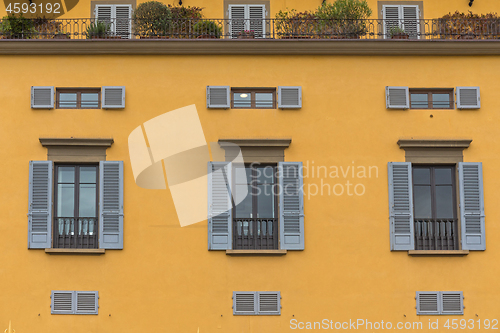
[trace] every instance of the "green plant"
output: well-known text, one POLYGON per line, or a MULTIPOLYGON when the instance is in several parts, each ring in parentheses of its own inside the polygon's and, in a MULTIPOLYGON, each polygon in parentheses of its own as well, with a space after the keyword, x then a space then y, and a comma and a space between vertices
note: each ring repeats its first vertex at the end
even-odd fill
POLYGON ((438 28, 436 33, 441 35, 441 38, 455 39, 460 38, 463 36, 472 36, 475 38, 486 38, 484 39, 498 38, 500 34, 500 19, 496 13, 478 14, 473 14, 472 12, 466 13, 461 13, 457 11, 452 14, 450 13, 445 15, 437 20, 437 26, 438 28))
POLYGON ((172 16, 172 12, 168 6, 158 1, 150 1, 139 4, 133 14, 133 18, 135 33, 140 36, 167 36, 169 33, 172 16))
POLYGON ((218 26, 216 22, 207 20, 204 20, 197 22, 193 27, 194 34, 197 36, 209 36, 214 37, 219 39, 222 34, 222 28, 218 26))
POLYGON ((94 22, 88 27, 86 31, 87 39, 98 38, 102 38, 107 36, 110 32, 110 24, 102 21, 97 21, 95 22, 94 22))
POLYGON ((325 2, 317 8, 315 15, 319 20, 319 25, 322 33, 330 33, 334 35, 340 35, 349 37, 353 37, 365 34, 367 32, 366 19, 371 16, 372 11, 365 0, 337 0, 330 4, 325 2))
POLYGON ((389 35, 391 38, 396 35, 401 35, 406 34, 406 33, 403 28, 402 28, 398 26, 394 26, 389 29, 389 35))
POLYGON ((275 21, 276 31, 280 36, 289 37, 293 36, 294 37, 311 36, 317 33, 317 17, 313 13, 305 11, 306 12, 298 12, 293 9, 288 11, 288 8, 287 11, 279 11, 275 16, 275 21))
POLYGON ((0 34, 6 38, 23 39, 28 39, 35 38, 37 34, 34 24, 33 20, 23 17, 22 14, 20 16, 10 15, 3 17, 0 23, 0 34))

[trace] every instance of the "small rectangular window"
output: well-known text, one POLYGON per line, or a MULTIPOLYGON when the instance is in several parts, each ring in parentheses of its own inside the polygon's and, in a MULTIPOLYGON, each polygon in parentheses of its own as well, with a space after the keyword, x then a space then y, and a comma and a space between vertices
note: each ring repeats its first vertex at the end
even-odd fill
POLYGON ((236 109, 276 109, 276 88, 231 88, 231 108, 236 109))
POLYGON ((56 108, 63 109, 99 109, 101 106, 101 88, 56 88, 56 108))
POLYGON ((409 92, 410 98, 410 109, 454 109, 453 89, 424 89, 410 88, 409 92))

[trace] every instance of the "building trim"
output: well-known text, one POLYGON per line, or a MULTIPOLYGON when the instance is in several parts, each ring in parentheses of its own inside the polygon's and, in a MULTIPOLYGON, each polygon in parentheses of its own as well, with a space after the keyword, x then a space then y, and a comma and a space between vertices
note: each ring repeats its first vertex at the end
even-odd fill
POLYGON ((67 162, 78 163, 82 162, 84 163, 104 161, 106 160, 106 149, 110 147, 114 141, 112 138, 40 138, 39 140, 42 145, 47 148, 47 160, 55 162, 67 162))

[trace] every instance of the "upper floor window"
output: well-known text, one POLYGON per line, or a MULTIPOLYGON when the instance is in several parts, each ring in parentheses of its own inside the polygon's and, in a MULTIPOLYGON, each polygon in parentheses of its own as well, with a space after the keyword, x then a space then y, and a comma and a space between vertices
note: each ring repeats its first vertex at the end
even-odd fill
POLYGON ((392 38, 395 33, 403 33, 409 37, 406 37, 415 39, 420 38, 420 19, 422 19, 422 15, 423 1, 379 1, 378 4, 379 12, 383 21, 383 26, 384 38, 392 38))
POLYGON ((446 89, 427 89, 409 88, 410 106, 411 109, 454 109, 454 88, 446 89))
POLYGON ((131 38, 131 32, 132 23, 131 25, 132 4, 106 4, 106 2, 95 4, 94 11, 94 17, 98 20, 107 24, 108 26, 108 31, 106 37, 109 38, 109 36, 114 36, 122 38, 131 38))
POLYGON ((276 88, 231 88, 231 107, 235 109, 239 108, 246 109, 272 109, 276 108, 276 88))
POLYGON ((56 88, 56 108, 61 109, 97 109, 101 108, 101 88, 56 88))
POLYGON ((264 38, 269 32, 269 21, 267 20, 269 11, 269 1, 263 1, 259 0, 249 3, 246 1, 233 0, 227 4, 226 17, 229 21, 228 31, 225 33, 232 38, 264 38))

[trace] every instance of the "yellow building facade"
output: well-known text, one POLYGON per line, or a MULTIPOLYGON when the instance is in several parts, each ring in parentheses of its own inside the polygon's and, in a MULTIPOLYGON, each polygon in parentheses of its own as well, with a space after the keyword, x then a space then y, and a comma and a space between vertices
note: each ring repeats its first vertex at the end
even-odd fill
MULTIPOLYGON (((0 329, 7 328, 10 319, 16 332, 273 332, 341 330, 372 332, 384 329, 407 331, 445 331, 452 329, 474 332, 498 328, 499 269, 495 263, 500 259, 500 229, 495 222, 500 216, 494 193, 500 181, 495 173, 500 162, 497 145, 500 102, 497 98, 500 48, 498 40, 422 39, 394 40, 379 38, 367 40, 282 40, 278 38, 243 40, 68 40, 0 40, 1 76, 0 88, 2 199, 0 278, 3 286, 0 299, 0 329), (258 162, 278 169, 272 184, 283 185, 281 162, 301 162, 302 205, 296 213, 299 242, 296 249, 284 247, 285 195, 272 196, 274 246, 250 249, 236 246, 237 222, 236 211, 230 207, 228 248, 215 250, 208 218, 182 226, 170 179, 159 190, 139 186, 130 135, 139 127, 154 162, 149 120, 194 104, 212 162, 231 161, 226 142, 239 144, 246 163, 258 162), (50 166, 47 246, 34 247, 33 215, 40 211, 33 207, 33 177, 30 161, 41 161, 50 166), (106 212, 102 195, 106 179, 99 177, 104 161, 122 161, 122 174, 115 173, 123 194, 117 211, 106 212), (85 206, 85 188, 91 188, 96 223, 93 232, 76 224, 58 224, 62 205, 85 206), (234 308, 237 292, 276 292, 278 308, 264 311, 265 300, 257 293, 250 307, 258 307, 239 315, 234 308), (54 242, 60 227, 63 234, 95 235, 93 249, 56 247, 54 242), (105 231, 97 232, 108 212, 121 221, 116 247, 101 248, 105 231), (95 314, 78 314, 78 292, 97 292, 95 314), (105 87, 125 87, 120 106, 104 108, 105 87), (52 107, 36 107, 33 87, 52 87, 52 107), (224 87, 230 103, 225 107, 210 106, 210 87, 224 87), (299 87, 298 106, 286 109, 280 87, 299 87), (57 291, 67 291, 65 301, 72 303, 65 314, 53 310, 57 291), (424 243, 436 226, 448 229, 447 210, 454 240, 445 229, 434 245, 424 243), (393 162, 401 162, 410 178, 398 184, 393 162), (459 94, 475 93, 477 104, 457 106, 459 94), (64 107, 63 94, 78 94, 78 108, 64 107), (83 94, 98 93, 98 107, 85 107, 83 94), (407 213, 397 212, 398 195, 409 194, 407 213), (240 101, 241 94, 249 94, 261 108, 240 101), (402 247, 397 240, 399 216, 409 220, 401 225, 402 247), (72 181, 64 181, 62 169, 73 167, 72 181), (471 201, 478 204, 479 211, 463 211, 471 201), (451 175, 448 182, 438 177, 448 169, 451 175), (82 181, 86 171, 93 180, 82 181), (474 222, 465 224, 470 213, 474 222), (272 101, 263 96, 270 91, 272 101)), ((374 19, 383 19, 382 5, 417 6, 422 19, 438 18, 452 11, 486 13, 500 10, 496 0, 456 1, 368 1, 374 19)), ((321 2, 273 0, 263 3, 271 20, 280 9, 315 10, 321 2)), ((182 5, 203 7, 206 18, 228 18, 225 9, 231 2, 186 0, 182 5)), ((93 3, 82 1, 60 19, 92 17, 93 3)), ((208 195, 210 219, 218 215, 210 208, 215 199, 209 183, 203 187, 203 195, 208 195)), ((255 198, 250 214, 267 205, 255 198)), ((169 177, 164 161, 159 168, 161 176, 169 177)), ((229 186, 237 193, 237 179, 229 186)))

